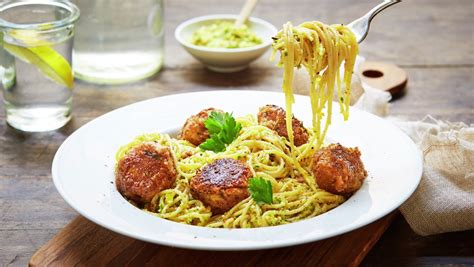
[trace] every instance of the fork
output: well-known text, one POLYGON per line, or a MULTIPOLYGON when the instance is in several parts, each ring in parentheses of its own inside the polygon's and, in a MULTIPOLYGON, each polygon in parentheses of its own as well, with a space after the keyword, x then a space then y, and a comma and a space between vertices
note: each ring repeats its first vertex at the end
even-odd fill
POLYGON ((368 33, 372 19, 379 13, 383 10, 397 3, 401 2, 401 0, 386 0, 373 8, 363 16, 351 22, 347 26, 354 34, 358 43, 361 43, 366 37, 368 33))

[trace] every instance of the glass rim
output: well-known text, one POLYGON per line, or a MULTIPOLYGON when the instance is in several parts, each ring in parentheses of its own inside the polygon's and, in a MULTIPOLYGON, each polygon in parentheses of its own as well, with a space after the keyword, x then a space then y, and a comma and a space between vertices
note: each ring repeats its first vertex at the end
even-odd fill
POLYGON ((8 9, 17 7, 22 6, 35 5, 39 5, 54 6, 66 9, 70 13, 67 17, 62 19, 48 22, 25 24, 14 23, 0 18, 0 28, 4 28, 26 30, 49 31, 62 28, 70 25, 74 23, 78 20, 80 15, 80 11, 78 7, 70 1, 50 0, 37 0, 33 1, 29 0, 8 0, 0 3, 0 14, 8 9))

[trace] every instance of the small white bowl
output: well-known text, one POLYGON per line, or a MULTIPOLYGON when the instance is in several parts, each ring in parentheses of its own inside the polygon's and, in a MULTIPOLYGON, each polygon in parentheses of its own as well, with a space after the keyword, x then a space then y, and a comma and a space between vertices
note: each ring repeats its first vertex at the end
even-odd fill
POLYGON ((220 14, 199 17, 188 20, 180 24, 175 31, 175 37, 182 46, 193 56, 211 70, 218 72, 235 72, 246 68, 253 61, 260 57, 271 45, 273 41, 271 37, 276 35, 277 29, 270 23, 261 19, 250 17, 247 23, 253 32, 262 39, 262 44, 250 47, 242 48, 212 48, 193 45, 190 40, 194 32, 203 26, 212 24, 217 21, 235 21, 238 15, 220 14))

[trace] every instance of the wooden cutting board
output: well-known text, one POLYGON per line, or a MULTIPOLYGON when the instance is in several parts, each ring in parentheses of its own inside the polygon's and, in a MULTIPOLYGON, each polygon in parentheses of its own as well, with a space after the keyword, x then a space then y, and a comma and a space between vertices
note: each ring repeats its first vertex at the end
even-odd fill
MULTIPOLYGON (((308 266, 358 266, 363 259, 394 219, 398 212, 394 212, 369 225, 343 235, 320 241, 307 244, 283 248, 251 251, 227 252, 203 251, 175 248, 148 243, 123 236, 103 228, 80 216, 75 219, 35 253, 30 260, 30 266, 48 266, 52 265, 63 266, 80 265, 84 266, 123 265, 182 266, 308 266)), ((405 72, 392 64, 377 62, 365 62, 361 69, 365 73, 360 73, 363 81, 376 88, 387 91, 396 96, 406 85, 407 77, 405 72)))
POLYGON ((138 266, 148 265, 153 266, 288 266, 358 266, 363 259, 387 228, 399 212, 394 212, 369 225, 345 234, 321 241, 290 247, 264 250, 228 252, 202 251, 176 248, 148 243, 120 235, 97 225, 81 216, 76 218, 35 253, 30 260, 30 266, 105 266, 121 266, 125 265, 138 266))
MULTIPOLYGON (((30 266, 66 266, 79 265, 83 266, 124 265, 140 266, 144 265, 159 266, 290 266, 358 266, 373 246, 385 231, 398 213, 394 212, 367 226, 345 234, 321 241, 290 247, 264 250, 229 252, 203 251, 175 248, 148 243, 123 236, 103 228, 80 216, 75 219, 36 252, 29 261, 30 266)), ((394 95, 405 87, 407 78, 403 71, 392 71, 399 68, 391 64, 376 62, 366 62, 362 69, 368 73, 364 76, 361 72, 361 76, 365 82, 382 90, 388 91, 394 95)))

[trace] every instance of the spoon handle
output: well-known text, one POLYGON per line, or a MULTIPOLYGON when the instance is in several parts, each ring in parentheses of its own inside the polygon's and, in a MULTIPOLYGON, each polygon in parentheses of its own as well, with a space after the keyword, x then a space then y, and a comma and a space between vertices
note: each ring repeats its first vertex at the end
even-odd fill
POLYGON ((236 27, 239 27, 243 25, 250 15, 255 7, 258 1, 259 0, 247 0, 242 9, 241 10, 239 17, 236 21, 235 24, 236 27))

